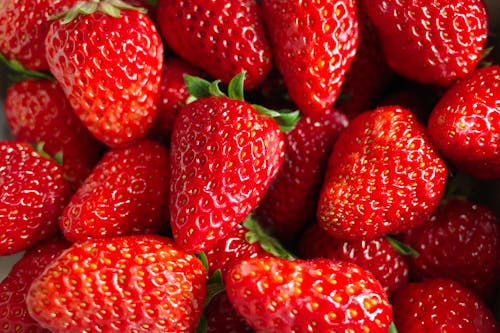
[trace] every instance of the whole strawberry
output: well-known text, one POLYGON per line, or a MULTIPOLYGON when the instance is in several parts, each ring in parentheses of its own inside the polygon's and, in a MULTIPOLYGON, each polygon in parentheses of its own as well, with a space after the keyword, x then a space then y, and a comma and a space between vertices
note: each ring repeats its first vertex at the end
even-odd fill
POLYGON ((57 232, 59 216, 71 194, 70 184, 64 179, 62 167, 52 160, 42 156, 29 144, 20 142, 1 141, 0 147, 0 205, 0 255, 12 254, 28 248, 48 236, 57 232))
POLYGON ((485 297, 490 296, 500 280, 500 222, 487 207, 464 200, 456 199, 450 199, 443 202, 429 220, 419 227, 409 230, 403 234, 403 241, 416 250, 420 255, 409 259, 414 277, 421 279, 442 277, 456 280, 485 297))
POLYGON ((392 320, 392 309, 382 288, 370 273, 353 264, 325 259, 303 260, 290 261, 273 257, 246 260, 233 267, 226 279, 226 288, 229 300, 237 310, 257 332, 382 332, 386 333, 392 320))
POLYGON ((46 55, 50 70, 62 87, 76 113, 94 136, 111 147, 123 146, 144 137, 151 126, 157 111, 158 90, 163 62, 163 48, 160 37, 152 21, 147 15, 119 0, 92 0, 79 3, 64 15, 63 19, 56 20, 50 27, 46 40, 46 55))
POLYGON ((252 89, 258 86, 266 77, 272 66, 271 51, 266 38, 261 18, 259 4, 254 0, 217 0, 213 1, 199 0, 184 1, 172 0, 160 0, 156 9, 156 20, 167 45, 180 56, 226 84, 237 74, 243 70, 247 72, 246 83, 246 89, 252 89))
POLYGON ((256 217, 263 226, 272 230, 274 235, 284 241, 289 242, 295 240, 308 224, 314 220, 317 202, 329 155, 337 136, 348 124, 347 117, 335 109, 326 111, 323 115, 313 116, 303 116, 292 131, 285 135, 285 158, 281 168, 255 213, 256 217))
POLYGON ((442 197, 447 176, 447 169, 444 163, 436 153, 428 138, 424 128, 410 111, 397 107, 383 107, 359 114, 339 136, 333 148, 318 205, 317 216, 319 225, 334 237, 348 240, 371 239, 390 233, 395 233, 406 230, 423 223, 430 217, 442 197))
POLYGON ((291 98, 297 105, 300 111, 310 115, 322 113, 326 110, 331 108, 335 102, 347 71, 355 55, 359 37, 357 11, 355 1, 351 0, 330 1, 326 0, 308 0, 304 1, 294 0, 264 0, 262 4, 264 20, 271 43, 276 65, 283 76, 291 98))
POLYGON ((29 315, 26 303, 26 297, 29 289, 34 279, 43 272, 46 266, 50 264, 60 253, 71 245, 58 235, 50 238, 36 245, 27 251, 23 256, 12 268, 8 275, 0 284, 0 332, 33 333, 48 333, 48 331, 42 327, 29 315))
POLYGON ((168 197, 170 174, 169 151, 159 144, 151 141, 142 141, 125 148, 118 148, 108 151, 95 167, 92 172, 71 198, 61 215, 60 226, 66 238, 73 242, 85 240, 89 238, 106 237, 134 234, 154 233, 166 229, 168 222, 168 197))
POLYGON ((9 61, 18 61, 27 68, 33 70, 41 70, 48 71, 49 67, 45 58, 45 48, 44 43, 49 27, 52 22, 50 17, 70 8, 79 1, 75 0, 54 0, 50 1, 40 0, 3 0, 0 9, 0 51, 9 61))
POLYGON ((500 178, 500 65, 495 65, 475 71, 452 86, 444 95, 431 113, 428 124, 429 135, 442 154, 459 169, 479 179, 491 179, 500 178))
POLYGON ((157 236, 130 236, 76 243, 49 265, 42 275, 36 278, 28 293, 27 302, 30 315, 44 327, 54 333, 83 332, 93 333, 102 332, 140 333, 193 332, 200 316, 205 295, 206 272, 200 260, 178 249, 170 239, 157 236))
POLYGON ((223 96, 215 83, 202 82, 200 90, 191 88, 192 92, 207 90, 204 96, 186 105, 181 111, 175 123, 171 141, 172 170, 170 192, 170 205, 171 223, 174 239, 184 250, 196 252, 207 250, 214 247, 217 241, 223 238, 256 207, 281 166, 284 156, 284 138, 276 121, 258 112, 255 106, 243 101, 243 75, 238 75, 230 82, 229 97, 223 96), (208 96, 208 90, 216 92, 217 96, 208 96))
POLYGON ((66 179, 78 186, 90 173, 94 166, 101 157, 103 149, 102 144, 92 136, 74 113, 63 91, 56 81, 44 80, 24 80, 14 84, 8 88, 4 106, 6 119, 12 134, 18 140, 34 143, 43 142, 45 151, 52 156, 62 152, 63 160, 62 165, 66 179))
POLYGON ((487 36, 487 14, 482 0, 445 1, 427 0, 416 1, 404 0, 361 0, 365 10, 375 26, 380 38, 388 64, 398 73, 414 81, 439 85, 446 85, 474 70, 480 59, 487 36))
POLYGON ((394 321, 399 333, 442 332, 465 333, 498 333, 500 329, 491 312, 483 302, 472 292, 454 280, 432 279, 422 282, 409 284, 394 295, 391 300, 394 311, 394 321))
POLYGON ((375 278, 380 282, 385 291, 389 296, 408 282, 410 274, 409 267, 404 258, 391 243, 389 239, 385 237, 381 237, 370 240, 347 241, 331 237, 326 231, 322 229, 315 223, 303 233, 299 242, 299 253, 301 257, 306 259, 321 258, 328 258, 334 260, 339 260, 353 263, 372 273, 375 278))

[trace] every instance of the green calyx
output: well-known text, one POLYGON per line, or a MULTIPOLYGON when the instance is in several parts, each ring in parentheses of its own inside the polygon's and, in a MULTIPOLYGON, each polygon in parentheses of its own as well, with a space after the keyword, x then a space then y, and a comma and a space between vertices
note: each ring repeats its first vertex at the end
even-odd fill
MULTIPOLYGON (((192 76, 185 74, 184 78, 187 89, 190 94, 186 102, 190 103, 200 98, 213 96, 218 97, 227 97, 235 100, 244 101, 244 80, 246 72, 242 70, 242 72, 233 77, 229 83, 227 89, 227 94, 222 91, 219 86, 221 82, 220 80, 210 82, 201 78, 192 76)), ((278 110, 272 110, 256 104, 250 104, 263 116, 273 118, 277 123, 281 130, 286 133, 292 130, 295 126, 300 118, 300 114, 298 110, 290 110, 286 109, 278 110)))
POLYGON ((45 151, 44 148, 45 143, 43 142, 38 142, 40 143, 32 144, 33 149, 41 156, 45 158, 53 161, 59 165, 60 166, 64 165, 63 164, 63 155, 62 151, 57 152, 54 156, 52 156, 45 151))
POLYGON ((241 224, 248 230, 245 236, 246 241, 251 244, 258 242, 262 248, 262 249, 276 257, 288 260, 293 260, 298 259, 281 245, 279 241, 272 237, 250 216, 241 224))
POLYGON ((398 253, 404 256, 409 256, 414 258, 419 256, 419 253, 414 249, 407 244, 404 243, 392 236, 388 235, 385 236, 387 240, 398 253))
POLYGON ((4 54, 0 52, 0 60, 11 72, 8 77, 10 81, 14 82, 18 82, 24 80, 30 79, 35 80, 45 80, 43 79, 54 80, 51 74, 46 72, 30 70, 25 67, 18 61, 14 59, 9 60, 4 54))
POLYGON ((398 333, 397 329, 394 322, 392 322, 389 328, 388 333, 398 333))
POLYGON ((107 15, 117 18, 121 17, 121 10, 135 10, 146 14, 146 9, 140 7, 136 7, 131 5, 127 3, 122 0, 89 0, 85 2, 79 2, 74 6, 70 9, 50 18, 54 20, 61 19, 62 24, 66 24, 70 22, 80 15, 86 15, 91 14, 97 12, 101 12, 107 15))

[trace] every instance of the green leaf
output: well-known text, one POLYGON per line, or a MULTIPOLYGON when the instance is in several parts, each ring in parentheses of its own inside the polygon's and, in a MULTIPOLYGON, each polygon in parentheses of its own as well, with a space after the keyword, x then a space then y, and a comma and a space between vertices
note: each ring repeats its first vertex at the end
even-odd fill
POLYGON ((414 257, 414 258, 419 256, 419 253, 414 249, 408 245, 400 241, 394 237, 386 234, 386 238, 395 250, 402 255, 414 257))
POLYGON ((36 71, 28 69, 25 67, 18 61, 14 59, 10 60, 2 53, 0 51, 0 62, 6 65, 9 70, 13 72, 9 77, 10 81, 17 82, 28 79, 39 80, 47 79, 48 80, 53 80, 53 77, 48 73, 40 71, 36 71))
POLYGON ((225 287, 223 282, 221 270, 216 270, 212 276, 207 280, 206 289, 206 295, 203 307, 206 308, 210 303, 213 299, 217 295, 225 290, 225 287))
POLYGON ((190 95, 187 101, 189 103, 197 99, 210 96, 210 88, 211 82, 204 79, 186 74, 183 75, 186 87, 190 95))
POLYGON ((397 329, 394 322, 392 322, 389 328, 388 333, 398 333, 397 329))
POLYGON ((220 97, 224 97, 226 96, 220 89, 219 85, 221 81, 219 80, 215 80, 217 81, 214 81, 210 84, 209 89, 210 96, 220 97))
POLYGON ((202 314, 199 321, 195 331, 197 333, 206 333, 208 329, 208 324, 205 315, 202 314))
POLYGON ((229 98, 237 100, 244 101, 244 81, 246 73, 246 71, 242 71, 242 72, 233 77, 230 82, 228 86, 228 94, 229 98))
POLYGON ((279 241, 267 234, 265 230, 249 215, 242 224, 248 230, 245 236, 246 241, 251 244, 258 242, 262 248, 262 249, 276 257, 289 260, 294 260, 297 258, 281 245, 279 241))
POLYGON ((98 11, 110 16, 117 18, 121 17, 121 10, 134 10, 138 11, 142 13, 146 13, 148 11, 145 8, 133 6, 122 0, 88 0, 85 2, 79 2, 72 7, 68 10, 56 15, 49 18, 52 20, 61 19, 61 24, 66 24, 72 21, 79 15, 87 15, 92 14, 98 11))
POLYGON ((196 257, 201 261, 204 267, 207 272, 209 271, 209 264, 208 259, 205 253, 203 252, 198 252, 200 253, 196 253, 196 257))
POLYGON ((272 110, 260 105, 254 104, 252 106, 262 115, 272 118, 276 121, 281 130, 285 133, 287 133, 293 130, 300 119, 300 112, 297 110, 281 109, 283 110, 272 110))

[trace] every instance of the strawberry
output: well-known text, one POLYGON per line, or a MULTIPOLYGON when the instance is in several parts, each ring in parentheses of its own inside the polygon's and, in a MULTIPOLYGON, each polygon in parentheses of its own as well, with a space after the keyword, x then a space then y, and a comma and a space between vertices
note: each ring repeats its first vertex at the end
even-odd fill
POLYGON ((322 259, 290 261, 274 257, 256 258, 242 261, 229 272, 226 281, 227 293, 229 300, 237 310, 248 322, 252 328, 259 332, 387 332, 392 319, 392 309, 382 288, 370 273, 351 263, 322 259))
POLYGON ((498 333, 500 329, 495 321, 492 313, 482 301, 469 290, 454 280, 433 279, 422 282, 409 284, 395 294, 391 300, 393 305, 394 313, 394 321, 399 333, 441 332, 466 333, 498 333))
POLYGON ((390 233, 395 233, 412 228, 426 221, 431 215, 442 197, 447 176, 447 169, 444 163, 436 153, 427 136, 424 128, 410 111, 397 107, 382 107, 361 114, 352 120, 348 128, 341 133, 333 148, 318 205, 317 215, 319 225, 335 237, 348 240, 371 239, 390 233))
POLYGON ((447 85, 473 71, 480 60, 481 54, 487 39, 487 14, 482 0, 445 1, 423 0, 417 2, 406 0, 362 0, 361 2, 367 14, 372 21, 379 35, 387 62, 394 71, 407 78, 422 83, 429 83, 439 85, 447 85))
POLYGON ((77 0, 51 0, 50 2, 43 0, 32 0, 28 3, 23 0, 3 0, 0 9, 0 52, 4 54, 7 60, 19 62, 27 68, 33 70, 49 71, 49 67, 45 57, 45 49, 44 42, 51 23, 50 17, 68 9, 78 2, 77 0))
POLYGON ((57 225, 59 216, 71 194, 70 184, 64 179, 62 167, 54 161, 40 155, 28 143, 3 141, 0 144, 0 199, 0 251, 0 255, 12 254, 28 248, 44 238, 57 232, 57 225))
POLYGON ((275 236, 286 242, 294 241, 308 223, 314 221, 317 202, 329 154, 338 135, 347 125, 348 121, 345 115, 336 110, 327 110, 322 116, 303 116, 292 131, 286 134, 285 141, 285 156, 283 164, 276 178, 270 187, 255 213, 256 217, 263 226, 270 229, 275 236))
POLYGON ((440 100, 431 113, 428 124, 429 135, 442 154, 461 170, 479 179, 491 179, 500 178, 500 65, 495 65, 477 70, 451 87, 440 100))
MULTIPOLYGON (((175 123, 171 141, 172 170, 170 192, 170 203, 171 225, 174 239, 184 250, 196 252, 207 250, 214 247, 218 240, 222 239, 256 207, 281 166, 284 156, 284 138, 276 121, 269 117, 261 115, 253 105, 243 101, 243 74, 235 77, 229 85, 229 97, 223 95, 217 86, 217 81, 212 84, 205 81, 189 79, 196 83, 187 88, 193 93, 208 90, 201 97, 185 106, 181 111, 175 123), (208 91, 216 91, 216 96, 208 96, 208 91), (203 82, 199 88, 194 88, 198 82, 203 82)), ((259 107, 260 112, 270 111, 259 107)))
POLYGON ((254 332, 243 317, 237 313, 233 306, 229 301, 226 293, 220 293, 212 300, 205 310, 205 314, 207 322, 207 333, 218 333, 222 332, 227 333, 252 333, 254 332))
POLYGON ((220 1, 192 0, 188 2, 175 0, 159 0, 156 12, 156 20, 167 45, 181 57, 226 84, 237 74, 244 70, 247 72, 246 83, 246 89, 252 89, 258 86, 265 78, 272 66, 271 51, 266 38, 261 18, 259 6, 255 0, 230 0, 220 1))
POLYGON ((357 12, 355 2, 351 0, 341 0, 333 2, 325 0, 316 1, 310 0, 303 1, 295 0, 262 0, 262 6, 264 19, 272 47, 276 65, 283 76, 291 98, 302 112, 309 115, 319 114, 332 107, 335 102, 347 71, 355 55, 359 37, 357 12))
POLYGON ((410 258, 412 273, 417 279, 438 277, 455 279, 484 297, 488 297, 500 281, 500 222, 488 208, 482 205, 459 199, 450 199, 443 202, 429 220, 419 227, 409 230, 403 234, 402 239, 419 253, 418 257, 410 258))
POLYGON ((157 236, 129 236, 107 239, 93 240, 73 245, 47 267, 43 274, 35 279, 28 293, 27 302, 30 315, 44 327, 54 333, 79 332, 135 332, 140 333, 193 332, 200 316, 205 295, 206 272, 201 262, 197 258, 178 249, 170 239, 157 236))
POLYGON ((14 265, 8 275, 0 284, 0 332, 33 333, 49 333, 43 328, 33 319, 29 315, 25 299, 29 288, 34 279, 43 272, 46 266, 52 262, 60 253, 70 245, 63 237, 54 236, 36 245, 25 253, 21 259, 14 265))
POLYGON ((159 98, 157 115, 155 119, 150 133, 152 137, 162 142, 169 142, 174 123, 178 115, 180 110, 185 104, 189 94, 185 84, 183 75, 188 74, 194 76, 201 76, 200 71, 181 59, 176 57, 170 57, 165 60, 159 90, 159 98))
POLYGON ((24 80, 9 87, 5 101, 5 116, 12 134, 18 140, 34 143, 43 142, 45 151, 52 156, 62 152, 63 158, 63 168, 66 179, 70 181, 77 186, 87 177, 94 166, 101 157, 103 148, 101 144, 92 136, 74 113, 63 91, 56 82, 47 80, 24 80))
POLYGON ((404 258, 391 243, 388 237, 381 237, 370 240, 347 241, 331 237, 328 233, 316 224, 313 224, 303 233, 299 242, 299 253, 301 257, 306 259, 319 258, 328 258, 334 260, 339 260, 353 263, 372 273, 375 278, 380 282, 385 291, 389 296, 408 282, 410 273, 409 267, 404 258))
POLYGON ((163 48, 160 37, 151 19, 145 14, 119 0, 98 0, 78 4, 51 25, 46 40, 46 56, 51 71, 62 87, 77 115, 95 137, 111 147, 123 146, 144 137, 152 124, 157 111, 157 99, 163 61, 163 48), (87 14, 80 14, 83 10, 87 14))
POLYGON ((135 234, 153 233, 166 229, 168 218, 168 195, 170 174, 169 151, 157 143, 150 141, 142 141, 125 148, 112 149, 104 155, 88 177, 73 196, 61 215, 60 226, 66 238, 73 242, 99 237, 110 237, 122 235, 135 234))

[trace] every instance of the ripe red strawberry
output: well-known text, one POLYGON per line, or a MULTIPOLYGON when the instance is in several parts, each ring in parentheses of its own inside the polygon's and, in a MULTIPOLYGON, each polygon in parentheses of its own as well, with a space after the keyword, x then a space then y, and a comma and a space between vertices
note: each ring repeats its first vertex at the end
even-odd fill
POLYGON ((252 89, 258 86, 265 78, 272 66, 271 52, 264 31, 259 6, 255 0, 232 0, 220 1, 192 0, 188 2, 175 0, 159 0, 156 12, 156 20, 166 44, 180 56, 226 84, 237 74, 244 70, 247 72, 246 89, 252 89))
POLYGON ((152 124, 157 110, 157 99, 163 61, 163 47, 159 36, 153 23, 149 17, 138 10, 129 10, 125 3, 116 8, 114 0, 103 0, 80 3, 67 13, 69 17, 55 21, 50 27, 46 41, 46 56, 51 71, 62 87, 76 113, 94 136, 111 147, 123 146, 144 137, 152 124), (109 7, 119 11, 120 7, 126 7, 120 11, 120 17, 109 16, 109 7), (95 7, 87 9, 89 14, 74 13, 80 6, 95 7), (77 14, 71 21, 71 14, 77 14))
POLYGON ((291 98, 302 112, 309 115, 322 113, 333 106, 347 71, 356 52, 359 37, 358 30, 358 21, 355 0, 342 0, 334 2, 323 0, 318 1, 308 0, 304 1, 292 0, 264 0, 262 4, 264 19, 273 50, 276 65, 283 76, 291 98))
POLYGON ((178 249, 170 239, 157 236, 130 236, 76 243, 50 264, 43 274, 35 279, 28 293, 27 302, 30 315, 53 333, 84 332, 92 333, 103 332, 111 333, 116 332, 158 333, 171 332, 193 332, 200 316, 205 295, 206 272, 202 264, 197 258, 178 249))
POLYGON ((292 132, 286 134, 285 141, 285 159, 279 172, 256 211, 255 216, 264 227, 270 229, 275 236, 286 242, 293 241, 302 232, 306 225, 314 220, 317 202, 329 154, 338 135, 347 125, 348 121, 345 115, 336 110, 328 110, 321 116, 303 116, 292 132))
POLYGON ((27 143, 3 141, 0 146, 0 205, 0 255, 12 254, 28 248, 48 236, 57 232, 57 225, 59 216, 71 194, 70 185, 64 180, 62 167, 54 161, 41 156, 27 143))
POLYGON ((194 76, 201 76, 201 72, 180 58, 170 57, 165 60, 159 90, 158 112, 150 132, 152 137, 162 142, 168 143, 170 138, 173 127, 180 110, 186 103, 189 93, 185 84, 183 75, 188 74, 194 76))
MULTIPOLYGON (((283 135, 275 121, 269 117, 261 115, 254 106, 242 100, 242 75, 238 75, 230 82, 229 97, 221 96, 202 97, 187 105, 182 109, 176 121, 171 140, 172 168, 170 194, 171 225, 174 238, 183 249, 194 252, 203 251, 213 248, 218 240, 223 238, 238 224, 242 222, 259 203, 282 163, 284 155, 284 142, 283 135)), ((210 86, 212 91, 217 89, 216 82, 210 86)), ((210 84, 206 82, 207 89, 210 84)))
POLYGON ((451 87, 440 100, 432 112, 428 124, 429 135, 443 155, 453 163, 459 169, 479 179, 494 179, 500 177, 500 65, 495 65, 477 70, 451 87))
POLYGON ((26 303, 26 297, 30 286, 34 279, 43 272, 46 266, 52 262, 60 253, 70 245, 63 237, 55 236, 48 239, 36 245, 25 253, 21 259, 14 265, 8 275, 0 284, 0 332, 33 333, 48 333, 48 331, 40 326, 29 314, 26 303))
POLYGON ((399 333, 443 332, 464 333, 498 333, 500 329, 491 312, 483 302, 469 290, 453 280, 437 279, 432 279, 418 283, 411 283, 396 293, 391 300, 393 305, 394 313, 394 321, 399 333))
POLYGON ((207 333, 218 333, 222 332, 227 333, 252 333, 254 332, 243 317, 237 312, 229 301, 226 293, 221 293, 216 296, 211 301, 205 310, 205 314, 207 322, 207 333))
POLYGON ((18 61, 27 68, 33 70, 47 70, 49 69, 45 56, 45 51, 44 42, 51 23, 50 17, 68 9, 78 2, 77 0, 30 0, 28 4, 25 0, 3 0, 0 9, 0 52, 4 54, 8 60, 13 60, 18 61))
POLYGON ((251 259, 234 266, 226 278, 227 295, 230 301, 237 310, 257 332, 349 332, 387 332, 392 319, 392 309, 382 288, 370 273, 351 263, 322 259, 289 261, 273 257, 251 259))
POLYGON ((169 151, 159 144, 151 141, 143 141, 124 148, 113 149, 106 153, 73 196, 61 215, 60 226, 66 238, 72 242, 85 240, 89 238, 106 237, 133 234, 155 233, 161 230, 165 230, 168 223, 168 197, 170 174, 169 151))
POLYGON ((500 280, 500 222, 488 208, 465 200, 451 199, 443 202, 429 220, 421 226, 405 232, 402 239, 419 253, 418 257, 410 258, 412 273, 417 279, 438 277, 455 279, 484 297, 490 296, 500 280))
POLYGON ((299 242, 299 253, 301 257, 306 259, 319 258, 328 258, 334 260, 339 260, 353 263, 372 273, 375 278, 380 282, 385 291, 389 296, 408 282, 410 273, 409 267, 402 255, 393 246, 387 238, 381 237, 370 240, 349 241, 333 238, 315 223, 304 232, 299 242))
POLYGON ((397 107, 384 107, 358 115, 340 135, 334 146, 329 162, 328 169, 319 200, 317 215, 319 225, 335 237, 349 240, 372 239, 388 233, 396 233, 413 227, 423 223, 430 217, 442 197, 447 176, 447 168, 430 143, 423 127, 410 111, 397 107))
POLYGON ((363 0, 362 3, 367 14, 374 24, 382 44, 387 61, 391 68, 400 74, 417 82, 441 85, 446 85, 472 71, 479 62, 487 36, 487 14, 482 0, 445 1, 425 0, 418 1, 400 0, 363 0))
POLYGON ((12 134, 17 140, 34 143, 43 142, 45 151, 52 156, 62 152, 63 160, 63 167, 65 178, 78 186, 88 175, 101 156, 103 149, 102 145, 92 136, 74 113, 60 86, 55 82, 47 80, 24 80, 9 87, 4 104, 6 119, 12 134))

